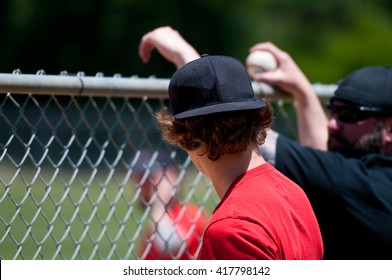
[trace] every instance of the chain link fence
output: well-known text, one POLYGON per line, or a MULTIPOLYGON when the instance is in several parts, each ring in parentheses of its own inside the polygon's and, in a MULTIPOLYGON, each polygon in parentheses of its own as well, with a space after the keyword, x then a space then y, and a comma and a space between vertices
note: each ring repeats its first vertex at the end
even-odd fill
MULTIPOLYGON (((155 215, 154 204, 165 203, 156 186, 168 175, 154 181, 149 178, 157 164, 162 168, 163 164, 158 159, 163 153, 177 171, 177 175, 171 183, 174 187, 170 194, 175 197, 179 208, 174 224, 182 219, 188 219, 188 231, 179 238, 179 250, 171 252, 169 259, 194 258, 197 252, 188 250, 186 243, 192 239, 200 243, 201 235, 195 228, 196 218, 207 220, 218 201, 210 182, 195 169, 186 153, 176 147, 165 144, 155 126, 153 114, 160 106, 167 105, 167 79, 112 76, 104 77, 102 73, 89 77, 80 72, 74 75, 64 72, 59 75, 46 75, 42 70, 33 75, 23 74, 18 70, 11 74, 0 74, 0 259, 60 259, 64 260, 83 259, 145 259, 152 251, 154 242, 161 240, 162 250, 166 250, 175 238, 175 230, 169 234, 160 233, 158 223, 165 218, 165 214, 155 215), (142 186, 148 182, 152 185, 154 192, 152 199, 144 199, 142 186), (185 210, 187 204, 195 205, 197 209, 190 218, 185 210), (150 156, 142 158, 146 150, 150 156)), ((267 85, 254 83, 255 93, 270 100, 275 110, 276 117, 274 129, 292 138, 296 138, 295 107, 290 97, 276 91, 267 85)), ((316 92, 322 101, 332 95, 335 85, 314 85, 316 92)), ((151 258, 163 259, 163 255, 155 254, 151 258)))

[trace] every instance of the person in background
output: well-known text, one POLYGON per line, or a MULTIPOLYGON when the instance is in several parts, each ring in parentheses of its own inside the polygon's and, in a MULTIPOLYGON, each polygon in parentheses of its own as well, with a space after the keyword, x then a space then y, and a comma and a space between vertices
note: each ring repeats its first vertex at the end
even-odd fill
POLYGON ((257 98, 254 93, 250 79, 244 66, 237 60, 231 57, 206 55, 190 62, 179 68, 170 80, 169 89, 170 112, 165 106, 157 112, 155 116, 164 140, 185 150, 198 170, 211 180, 215 190, 221 201, 215 209, 205 230, 198 258, 202 260, 213 259, 227 260, 242 259, 321 259, 323 255, 321 235, 314 213, 308 200, 301 188, 279 172, 264 160, 258 148, 264 141, 266 131, 272 123, 273 116, 271 108, 268 103, 257 98))
POLYGON ((139 201, 141 206, 145 209, 150 211, 150 219, 148 228, 146 233, 142 235, 142 240, 138 250, 141 259, 152 260, 188 260, 195 259, 198 253, 203 232, 207 223, 208 214, 196 205, 189 203, 181 203, 178 198, 180 194, 179 187, 180 182, 179 171, 170 156, 166 151, 160 150, 153 152, 147 150, 143 150, 136 155, 138 160, 133 169, 133 181, 136 185, 136 192, 140 197, 139 201))
MULTIPOLYGON (((309 81, 288 53, 284 52, 270 42, 255 44, 249 51, 264 50, 271 52, 278 62, 278 69, 258 74, 255 79, 260 82, 266 82, 287 93, 292 95, 297 105, 298 134, 299 144, 272 130, 269 131, 265 144, 259 147, 267 161, 274 163, 277 169, 303 187, 313 207, 321 229, 324 245, 324 259, 392 259, 392 72, 389 67, 379 66, 364 67, 352 72, 340 82, 328 105, 330 116, 329 120, 309 81)), ((200 57, 197 51, 175 30, 166 25, 146 33, 141 40, 139 52, 142 61, 148 62, 151 53, 155 48, 169 61, 173 63, 179 68, 186 63, 200 57)))
POLYGON ((268 138, 268 145, 260 148, 275 162, 275 167, 303 187, 311 202, 319 222, 323 237, 326 259, 392 259, 392 70, 384 66, 369 66, 358 69, 348 74, 339 84, 328 104, 330 119, 328 120, 322 106, 307 79, 288 54, 270 43, 260 43, 252 47, 251 51, 266 50, 272 53, 277 59, 279 66, 276 71, 256 75, 258 81, 267 82, 292 95, 297 103, 298 135, 300 145, 275 132, 271 132, 268 138))

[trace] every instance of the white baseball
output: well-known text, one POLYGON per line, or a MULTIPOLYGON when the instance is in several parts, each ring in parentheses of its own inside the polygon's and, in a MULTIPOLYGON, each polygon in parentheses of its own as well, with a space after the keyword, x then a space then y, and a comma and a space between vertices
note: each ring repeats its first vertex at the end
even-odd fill
POLYGON ((272 71, 276 69, 277 67, 277 62, 275 58, 270 52, 266 51, 255 51, 250 53, 246 59, 246 65, 249 75, 253 78, 256 73, 272 71))

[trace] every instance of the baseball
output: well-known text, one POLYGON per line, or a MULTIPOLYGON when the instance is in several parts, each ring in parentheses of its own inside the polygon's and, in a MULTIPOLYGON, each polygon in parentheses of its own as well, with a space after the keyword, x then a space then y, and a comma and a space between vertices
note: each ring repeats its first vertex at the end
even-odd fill
POLYGON ((246 59, 246 66, 249 74, 254 80, 254 75, 261 72, 272 71, 276 69, 277 67, 277 62, 275 58, 270 52, 266 51, 255 51, 250 53, 246 59))

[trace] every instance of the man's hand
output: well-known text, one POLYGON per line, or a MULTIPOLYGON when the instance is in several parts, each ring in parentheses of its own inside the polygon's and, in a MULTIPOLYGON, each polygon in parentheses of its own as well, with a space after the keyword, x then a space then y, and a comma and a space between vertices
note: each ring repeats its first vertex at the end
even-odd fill
POLYGON ((250 48, 250 52, 258 50, 268 51, 274 55, 277 61, 278 66, 275 70, 267 72, 263 72, 256 74, 254 78, 256 81, 268 83, 293 96, 297 105, 298 135, 300 144, 322 150, 327 150, 327 144, 328 135, 327 124, 327 118, 323 108, 310 82, 289 54, 283 51, 270 42, 266 42, 257 44, 250 48))
POLYGON ((294 96, 295 99, 300 98, 300 95, 305 93, 310 92, 310 94, 314 94, 310 83, 306 77, 301 70, 294 61, 289 54, 283 51, 270 42, 266 42, 264 43, 259 43, 250 48, 250 52, 257 51, 267 51, 274 55, 274 56, 277 61, 278 67, 273 71, 269 71, 260 73, 255 76, 256 81, 263 82, 273 85, 279 88, 283 91, 294 96))
POLYGON ((139 47, 139 55, 143 62, 147 63, 150 59, 152 51, 155 49, 166 59, 176 65, 177 69, 178 68, 191 61, 200 57, 199 53, 182 37, 178 31, 168 26, 157 28, 145 34, 142 38, 139 47))

